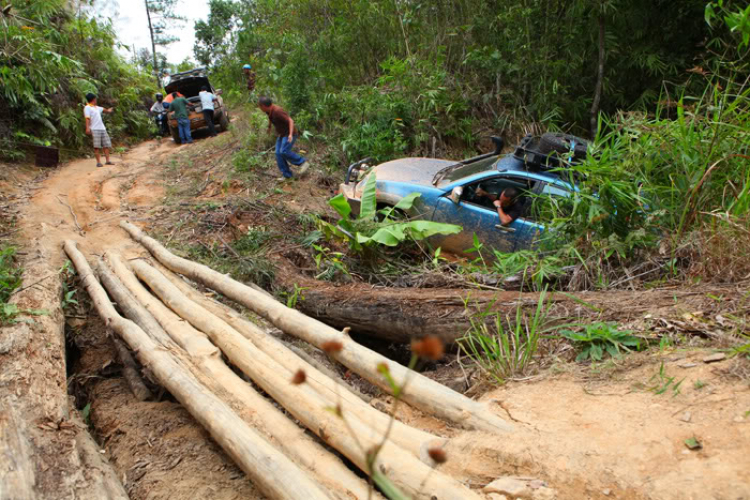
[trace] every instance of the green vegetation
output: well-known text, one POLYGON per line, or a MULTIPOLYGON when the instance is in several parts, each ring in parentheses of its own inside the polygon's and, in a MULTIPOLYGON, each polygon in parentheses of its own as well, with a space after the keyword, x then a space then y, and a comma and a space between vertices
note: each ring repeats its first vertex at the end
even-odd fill
MULTIPOLYGON (((503 383, 507 378, 525 373, 533 361, 542 337, 546 314, 546 292, 542 292, 536 310, 530 315, 524 313, 521 307, 517 307, 515 318, 503 318, 500 313, 490 313, 492 303, 486 310, 470 316, 471 327, 467 334, 459 340, 459 348, 486 373, 499 383, 503 383)), ((467 309, 471 300, 468 296, 465 304, 467 309)))
POLYGON ((225 89, 241 80, 238 63, 251 61, 259 72, 259 89, 276 93, 300 116, 300 122, 341 143, 348 158, 374 155, 379 158, 431 150, 433 137, 443 147, 475 145, 482 124, 494 130, 520 130, 523 123, 574 124, 581 130, 589 131, 592 108, 613 114, 617 109, 656 104, 664 81, 678 82, 679 87, 688 87, 694 82, 684 80, 683 73, 706 54, 699 44, 711 33, 704 19, 705 0, 689 0, 676 7, 672 2, 635 0, 571 1, 527 0, 523 2, 466 0, 431 2, 397 2, 382 0, 329 0, 323 3, 311 0, 232 2, 225 0, 211 0, 211 16, 224 22, 208 31, 201 23, 195 54, 226 77, 225 89), (600 78, 596 64, 601 49, 604 56, 604 71, 600 78), (593 106, 598 83, 602 89, 599 106, 593 106))
POLYGON ((87 91, 97 93, 100 105, 116 107, 107 124, 111 136, 118 143, 130 137, 137 139, 147 137, 151 131, 147 105, 154 91, 154 82, 124 61, 116 52, 117 42, 112 26, 73 12, 64 0, 39 0, 31 2, 14 3, 7 17, 0 18, 0 30, 3 34, 0 44, 0 158, 22 159, 25 145, 54 145, 76 153, 86 147, 83 107, 87 91))
POLYGON ((0 324, 12 321, 19 311, 15 304, 9 304, 8 301, 15 290, 22 285, 22 269, 17 266, 15 260, 15 247, 3 246, 0 250, 0 324))
POLYGON ((420 241, 437 234, 455 234, 461 231, 461 227, 456 225, 420 220, 398 220, 397 215, 411 209, 420 194, 412 193, 402 198, 395 206, 377 210, 376 191, 376 178, 374 172, 368 176, 362 195, 360 209, 356 218, 352 218, 352 209, 347 199, 341 193, 328 202, 342 218, 336 224, 320 221, 321 226, 328 236, 340 238, 347 242, 352 251, 366 254, 366 249, 379 245, 395 247, 406 241, 420 241))
POLYGON ((570 340, 579 352, 576 358, 577 362, 588 360, 601 361, 605 353, 614 358, 632 350, 640 350, 643 345, 642 341, 633 335, 634 332, 627 330, 619 330, 616 325, 612 323, 597 322, 592 324, 582 325, 579 332, 569 329, 561 330, 559 335, 570 340))
POLYGON ((661 395, 671 391, 673 397, 675 397, 681 393, 681 385, 685 378, 675 382, 675 376, 668 376, 662 360, 659 370, 648 382, 652 385, 647 389, 657 395, 661 395))

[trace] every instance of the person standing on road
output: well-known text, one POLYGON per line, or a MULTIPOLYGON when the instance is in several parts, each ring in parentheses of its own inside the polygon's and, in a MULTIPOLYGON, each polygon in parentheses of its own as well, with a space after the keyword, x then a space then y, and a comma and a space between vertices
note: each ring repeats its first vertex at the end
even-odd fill
POLYGON ((248 91, 252 93, 255 89, 256 81, 256 73, 252 70, 252 66, 249 64, 245 64, 243 67, 243 71, 246 76, 247 80, 247 87, 248 91))
POLYGON ((85 122, 86 126, 86 134, 92 136, 95 155, 97 163, 97 167, 102 167, 100 153, 100 149, 104 150, 106 161, 105 165, 115 165, 110 160, 109 151, 111 147, 111 140, 106 130, 102 116, 102 112, 109 113, 114 112, 112 107, 106 109, 102 107, 97 106, 97 96, 91 92, 86 95, 88 103, 84 109, 85 122))
POLYGON ((211 136, 216 136, 217 134, 214 127, 214 101, 215 97, 213 93, 209 92, 207 86, 203 86, 199 94, 203 115, 211 136))
POLYGON ((173 99, 170 105, 170 110, 174 111, 174 116, 177 121, 178 125, 179 136, 181 144, 189 144, 193 142, 191 135, 190 122, 188 110, 189 101, 183 97, 179 97, 177 92, 172 93, 173 99))
POLYGON ((308 161, 303 157, 296 153, 292 149, 296 139, 294 122, 286 111, 274 104, 271 98, 267 97, 260 97, 258 102, 260 109, 268 115, 269 123, 267 133, 270 133, 272 125, 275 128, 277 136, 275 151, 277 163, 279 169, 284 179, 293 178, 293 173, 289 167, 289 163, 300 167, 299 174, 301 176, 305 174, 309 167, 308 161))

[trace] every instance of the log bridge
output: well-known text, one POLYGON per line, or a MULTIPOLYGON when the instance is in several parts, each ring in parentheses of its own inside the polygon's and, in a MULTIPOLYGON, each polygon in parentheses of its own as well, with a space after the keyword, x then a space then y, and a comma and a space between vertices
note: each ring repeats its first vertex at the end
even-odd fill
POLYGON ((484 495, 445 473, 433 459, 435 449, 445 445, 446 438, 409 425, 371 406, 328 371, 322 370, 233 309, 200 293, 185 278, 215 291, 245 307, 280 330, 329 353, 330 357, 386 392, 392 393, 392 386, 382 373, 384 363, 396 385, 404 388, 398 400, 451 425, 483 432, 508 434, 514 429, 485 403, 474 401, 353 341, 344 330, 338 330, 286 306, 251 285, 243 284, 206 266, 176 256, 137 227, 125 221, 120 224, 155 260, 137 259, 127 262, 111 251, 91 264, 73 241, 65 241, 64 249, 76 268, 97 311, 107 325, 134 353, 138 361, 179 401, 268 497, 288 499, 361 499, 379 497, 373 483, 390 497, 450 500, 482 499, 484 495), (232 369, 233 365, 266 394, 262 395, 232 369), (345 457, 364 474, 357 474, 341 459, 345 457))

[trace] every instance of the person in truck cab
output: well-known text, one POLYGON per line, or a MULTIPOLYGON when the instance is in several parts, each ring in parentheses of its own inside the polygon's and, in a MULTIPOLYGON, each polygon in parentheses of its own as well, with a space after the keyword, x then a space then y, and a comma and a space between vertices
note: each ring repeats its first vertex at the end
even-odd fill
POLYGON ((476 190, 476 196, 485 197, 491 200, 499 216, 501 225, 506 226, 510 224, 524 213, 526 201, 524 197, 520 195, 518 189, 511 187, 504 189, 499 196, 491 193, 479 186, 476 190))

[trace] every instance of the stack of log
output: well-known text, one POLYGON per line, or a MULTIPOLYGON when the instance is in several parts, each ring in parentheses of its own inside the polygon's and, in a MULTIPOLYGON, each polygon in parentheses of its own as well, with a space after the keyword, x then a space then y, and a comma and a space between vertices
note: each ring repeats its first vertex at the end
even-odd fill
POLYGON ((368 404, 328 372, 322 371, 233 309, 212 300, 188 284, 179 274, 243 305, 284 332, 327 351, 332 358, 388 393, 393 386, 381 373, 385 363, 396 385, 405 388, 399 399, 423 412, 461 427, 496 433, 509 433, 512 427, 485 406, 386 358, 351 340, 345 331, 339 331, 282 304, 256 288, 238 282, 207 267, 176 256, 126 221, 120 225, 159 262, 150 263, 142 259, 126 262, 110 251, 95 264, 96 274, 72 240, 63 246, 74 264, 100 316, 136 355, 141 364, 198 420, 259 488, 272 498, 370 498, 372 485, 348 468, 340 457, 346 457, 366 475, 385 477, 403 493, 414 498, 467 499, 483 497, 443 472, 432 458, 446 440, 398 421, 368 404), (277 403, 278 407, 236 374, 224 358, 277 403), (378 450, 373 463, 373 450, 378 450))

